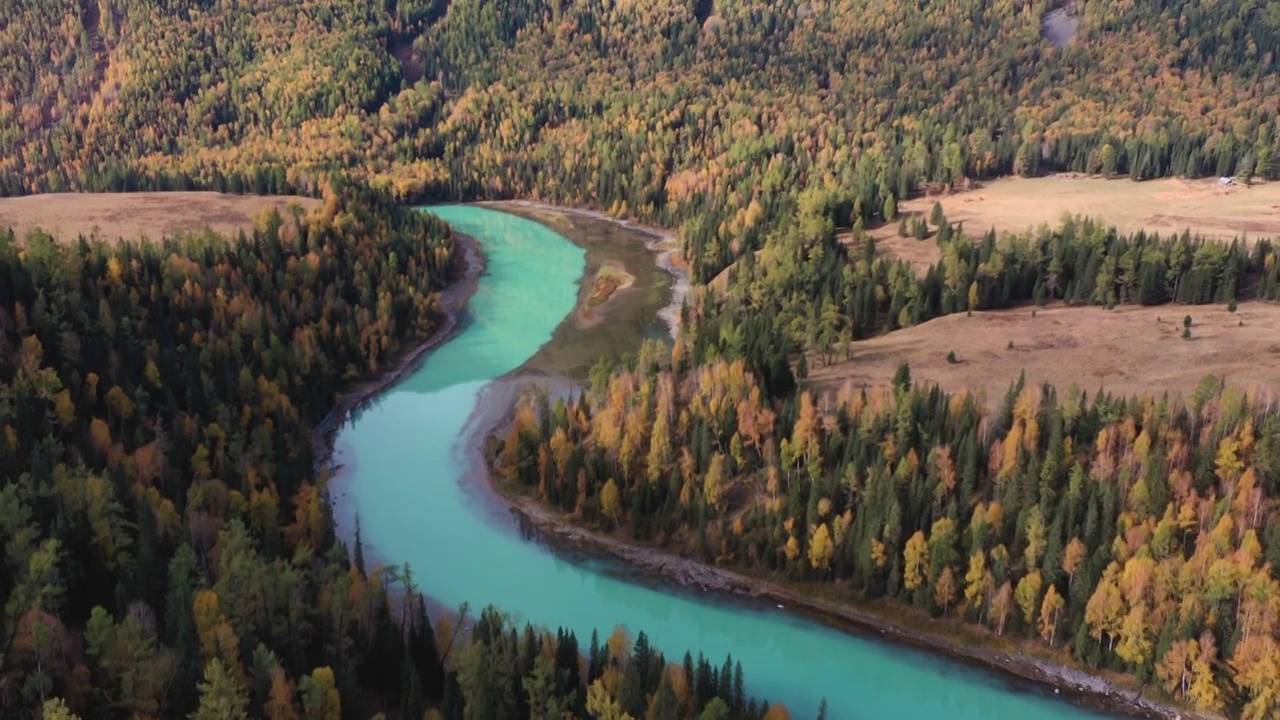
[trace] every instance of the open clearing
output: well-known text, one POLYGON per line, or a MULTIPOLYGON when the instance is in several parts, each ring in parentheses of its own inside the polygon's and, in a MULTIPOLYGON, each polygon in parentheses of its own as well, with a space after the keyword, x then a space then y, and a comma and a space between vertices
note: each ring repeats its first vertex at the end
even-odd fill
POLYGON ((1010 383, 1024 370, 1029 383, 1052 383, 1063 393, 1073 384, 1093 395, 1099 388, 1116 395, 1189 394, 1205 375, 1222 375, 1230 386, 1246 389, 1273 386, 1280 375, 1280 305, 1242 302, 1234 315, 1221 306, 1118 307, 1110 312, 1099 307, 1064 307, 1030 308, 947 316, 875 339, 853 343, 852 359, 823 367, 816 357, 810 357, 810 385, 820 390, 836 390, 847 380, 856 388, 889 384, 900 362, 909 362, 913 381, 955 391, 967 389, 985 391, 989 409, 1001 400, 1010 383), (1189 313, 1193 319, 1192 340, 1181 339, 1183 317, 1189 313), (949 363, 946 358, 954 350, 958 363, 949 363))
MULTIPOLYGON (((1218 239, 1280 237, 1280 182, 1221 187, 1216 178, 1195 180, 1169 179, 1135 182, 1125 179, 1106 179, 1069 174, 1038 178, 1003 178, 985 183, 977 189, 952 195, 916 198, 901 204, 902 213, 928 217, 935 202, 940 202, 949 221, 962 224, 968 236, 981 236, 993 227, 999 232, 1022 232, 1043 225, 1058 226, 1064 214, 1083 215, 1098 218, 1126 233, 1142 229, 1167 235, 1185 230, 1218 239)), ((935 240, 898 237, 896 221, 871 232, 880 252, 907 261, 922 270, 940 257, 935 240)))
POLYGON ((224 234, 252 228, 255 218, 265 209, 275 207, 283 213, 288 204, 297 204, 305 210, 317 205, 318 201, 310 198, 275 196, 230 195, 207 192, 150 192, 144 193, 47 194, 15 198, 0 198, 0 228, 11 228, 20 236, 37 227, 60 239, 73 239, 80 235, 91 236, 96 230, 99 237, 105 240, 134 239, 143 236, 155 240, 165 237, 211 229, 224 234))

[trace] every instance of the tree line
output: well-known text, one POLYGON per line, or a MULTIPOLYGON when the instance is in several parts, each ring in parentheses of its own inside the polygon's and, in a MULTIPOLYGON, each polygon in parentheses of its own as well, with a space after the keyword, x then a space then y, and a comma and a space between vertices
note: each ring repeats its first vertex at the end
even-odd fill
POLYGON ((760 379, 767 397, 782 396, 795 387, 796 373, 804 374, 810 361, 828 363, 849 350, 851 342, 919 324, 943 315, 1059 302, 1094 306, 1232 303, 1251 299, 1273 300, 1280 296, 1280 274, 1276 245, 1270 240, 1220 242, 1184 233, 1163 237, 1141 231, 1126 235, 1093 219, 1068 217, 1056 228, 999 237, 992 231, 976 240, 948 221, 939 206, 929 221, 917 220, 940 247, 941 260, 922 269, 878 252, 871 237, 856 228, 850 241, 838 240, 831 226, 812 227, 803 216, 792 219, 786 229, 769 234, 758 253, 749 253, 727 269, 723 283, 696 288, 682 312, 687 361, 697 365, 722 358, 743 359, 760 379))

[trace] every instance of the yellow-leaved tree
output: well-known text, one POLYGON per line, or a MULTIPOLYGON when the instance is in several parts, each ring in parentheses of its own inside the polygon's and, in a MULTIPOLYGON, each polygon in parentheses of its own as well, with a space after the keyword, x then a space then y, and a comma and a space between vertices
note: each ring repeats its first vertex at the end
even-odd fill
POLYGON ((615 479, 609 478, 601 490, 600 495, 601 514, 616 524, 620 522, 622 510, 621 505, 619 489, 615 479))
POLYGON ((924 572, 929 560, 928 555, 928 545, 923 531, 917 531, 908 540, 904 549, 904 561, 903 578, 905 587, 909 590, 914 590, 921 586, 925 578, 924 572))
POLYGON ((812 569, 824 571, 829 570, 834 554, 834 547, 827 523, 819 523, 811 534, 808 555, 812 569))

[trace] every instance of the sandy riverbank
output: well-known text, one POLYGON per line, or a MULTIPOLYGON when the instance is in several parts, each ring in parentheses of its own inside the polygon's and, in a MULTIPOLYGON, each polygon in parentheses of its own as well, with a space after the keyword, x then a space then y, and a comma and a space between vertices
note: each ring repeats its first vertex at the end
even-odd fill
MULTIPOLYGON (((597 211, 578 208, 565 208, 529 200, 488 202, 482 204, 518 214, 551 225, 540 214, 548 212, 552 215, 573 216, 593 219, 645 237, 648 249, 657 254, 656 263, 670 278, 670 301, 658 311, 658 316, 667 324, 669 336, 674 339, 678 333, 680 310, 691 288, 691 281, 681 262, 678 239, 672 231, 619 219, 597 211)), ((581 243, 570 236, 571 240, 581 243)))

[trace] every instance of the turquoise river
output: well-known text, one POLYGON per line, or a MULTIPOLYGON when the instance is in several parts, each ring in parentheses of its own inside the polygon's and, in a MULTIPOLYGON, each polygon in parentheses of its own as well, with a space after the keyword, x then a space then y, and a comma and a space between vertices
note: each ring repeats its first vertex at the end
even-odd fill
POLYGON ((1078 720, 1099 717, 1060 701, 1014 687, 1001 678, 910 649, 844 634, 792 616, 780 608, 751 606, 716 596, 698 596, 673 588, 660 591, 555 557, 543 545, 523 540, 512 518, 483 490, 464 482, 467 424, 483 386, 518 367, 552 337, 552 332, 573 308, 585 252, 543 225, 493 210, 451 205, 431 210, 481 243, 488 262, 460 333, 429 355, 419 370, 374 401, 338 433, 334 457, 346 468, 338 487, 335 515, 346 533, 359 516, 366 551, 383 562, 410 563, 423 590, 446 608, 468 602, 474 613, 490 603, 538 626, 572 628, 585 648, 594 628, 605 638, 618 623, 645 633, 669 658, 678 659, 688 650, 720 663, 728 653, 743 665, 750 695, 784 702, 797 720, 814 719, 820 699, 827 698, 832 720, 1078 720))

